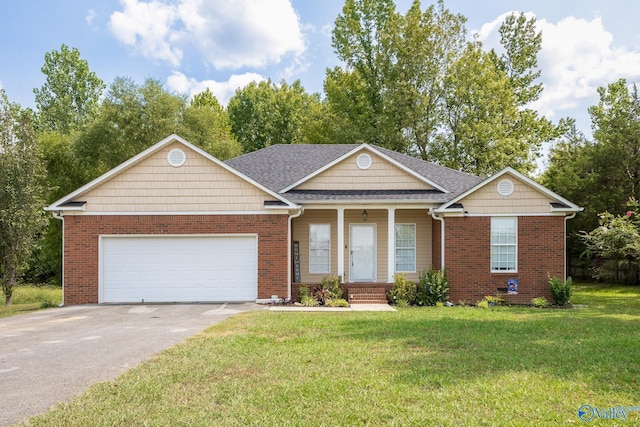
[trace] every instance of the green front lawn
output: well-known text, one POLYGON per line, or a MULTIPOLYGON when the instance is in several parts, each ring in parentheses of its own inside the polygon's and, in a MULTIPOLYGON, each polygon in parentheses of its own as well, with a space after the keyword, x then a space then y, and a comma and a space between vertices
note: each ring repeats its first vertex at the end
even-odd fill
MULTIPOLYGON (((319 313, 255 312, 233 317, 110 382, 97 384, 70 403, 29 421, 33 425, 77 426, 272 425, 399 425, 489 426, 502 425, 581 425, 576 411, 582 403, 604 408, 617 405, 640 406, 640 341, 640 288, 578 286, 572 303, 588 307, 569 309, 542 309, 507 307, 406 308, 394 313, 319 313)), ((627 425, 640 424, 640 413, 630 412, 627 425)), ((590 425, 618 425, 612 420, 594 420, 590 425)))

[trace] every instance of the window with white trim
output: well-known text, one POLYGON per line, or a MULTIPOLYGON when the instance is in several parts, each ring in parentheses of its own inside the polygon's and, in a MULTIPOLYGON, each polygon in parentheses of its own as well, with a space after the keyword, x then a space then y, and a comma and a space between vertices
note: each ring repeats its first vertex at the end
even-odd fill
POLYGON ((395 272, 416 272, 416 224, 395 224, 395 272))
POLYGON ((309 273, 330 273, 330 224, 310 224, 309 235, 309 273))
POLYGON ((491 220, 491 272, 512 272, 517 271, 517 217, 493 217, 491 220))

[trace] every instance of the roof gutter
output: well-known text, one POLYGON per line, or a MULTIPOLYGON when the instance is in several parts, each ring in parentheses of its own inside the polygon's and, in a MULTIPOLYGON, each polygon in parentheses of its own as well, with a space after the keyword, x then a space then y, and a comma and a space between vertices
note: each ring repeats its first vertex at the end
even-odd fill
POLYGON ((434 210, 430 210, 430 214, 433 219, 441 222, 441 227, 441 270, 444 271, 445 267, 445 227, 444 218, 440 217, 436 215, 434 210))
POLYGON ((576 212, 573 212, 573 213, 569 215, 565 215, 564 222, 564 246, 565 244, 564 253, 564 276, 563 280, 566 281, 567 279, 567 250, 566 246, 567 230, 567 221, 576 217, 576 212))
MULTIPOLYGON (((54 218, 62 221, 62 241, 61 262, 62 264, 61 269, 61 273, 62 295, 62 301, 59 307, 64 306, 64 300, 65 302, 64 295, 65 284, 64 277, 64 257, 65 249, 64 251, 65 240, 64 235, 65 231, 64 222, 64 216, 63 211, 51 211, 52 215, 54 218)), ((45 210, 49 210, 46 207, 45 210)))
POLYGON ((292 297, 291 293, 292 283, 292 267, 291 269, 292 261, 292 220, 299 217, 304 213, 304 209, 302 206, 298 206, 293 214, 289 214, 288 219, 288 239, 287 237, 288 247, 287 253, 288 261, 288 277, 287 281, 288 289, 288 297, 291 301, 292 297))

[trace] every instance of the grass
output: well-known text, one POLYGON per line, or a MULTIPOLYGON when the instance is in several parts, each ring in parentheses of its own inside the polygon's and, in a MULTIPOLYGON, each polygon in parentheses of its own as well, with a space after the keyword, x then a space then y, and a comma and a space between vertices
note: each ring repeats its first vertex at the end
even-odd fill
POLYGON ((4 305, 4 297, 0 308, 0 317, 6 317, 21 313, 57 306, 62 303, 62 288, 57 286, 16 285, 14 289, 12 301, 12 305, 8 306, 4 305))
MULTIPOLYGON (((113 381, 96 384, 74 400, 29 421, 33 426, 80 426, 269 425, 323 426, 346 425, 413 425, 466 426, 575 425, 583 423, 577 416, 577 408, 584 403, 602 408, 640 405, 640 345, 637 339, 640 322, 640 289, 636 287, 577 286, 572 303, 588 306, 574 309, 548 309, 497 307, 486 310, 471 307, 402 309, 395 313, 308 313, 256 312, 239 315, 213 327, 132 370, 113 381)), ((640 423, 640 412, 628 413, 629 425, 640 423)), ((614 420, 593 420, 592 425, 620 425, 614 420)))

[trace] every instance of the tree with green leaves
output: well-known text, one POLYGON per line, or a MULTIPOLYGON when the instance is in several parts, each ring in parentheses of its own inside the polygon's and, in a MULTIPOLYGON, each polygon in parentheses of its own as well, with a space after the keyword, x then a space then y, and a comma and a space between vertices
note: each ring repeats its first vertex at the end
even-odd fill
POLYGON ((638 202, 632 198, 627 205, 628 210, 625 214, 614 215, 607 212, 600 214, 599 226, 588 233, 581 231, 580 236, 586 247, 586 252, 590 258, 595 259, 596 263, 595 271, 597 279, 616 281, 617 271, 624 270, 627 283, 638 283, 637 273, 640 261, 640 221, 638 217, 638 202))
MULTIPOLYGON (((88 62, 81 58, 79 50, 63 44, 59 50, 54 50, 45 54, 45 62, 41 69, 45 76, 45 82, 40 88, 34 89, 35 99, 37 107, 37 141, 46 165, 47 178, 50 188, 48 202, 52 202, 86 182, 85 166, 79 164, 73 153, 73 144, 77 137, 99 113, 100 98, 105 87, 104 83, 89 68, 88 62)), ((61 279, 61 222, 50 217, 48 226, 42 235, 38 246, 30 263, 31 267, 24 275, 31 280, 42 282, 61 279)))
POLYGON ((186 105, 186 97, 169 93, 158 80, 148 79, 141 86, 128 78, 117 77, 110 86, 96 118, 82 133, 74 143, 74 154, 87 169, 86 181, 102 174, 137 154, 171 134, 178 132, 186 105))
POLYGON ((535 30, 535 18, 527 19, 524 14, 508 16, 499 29, 504 53, 500 56, 494 51, 485 52, 478 41, 471 42, 448 70, 445 79, 445 109, 446 123, 426 157, 445 165, 485 177, 509 166, 526 174, 535 170, 542 143, 553 140, 558 137, 561 129, 529 107, 529 103, 537 100, 543 87, 535 81, 541 73, 537 68, 537 56, 541 46, 541 34, 535 30))
MULTIPOLYGON (((440 159, 433 152, 432 145, 436 143, 438 132, 448 120, 446 107, 447 93, 446 81, 451 65, 459 61, 467 45, 466 38, 465 18, 459 14, 454 14, 445 8, 442 1, 428 7, 423 12, 419 1, 414 1, 404 18, 397 20, 397 28, 392 39, 396 60, 391 70, 386 109, 396 120, 404 139, 405 150, 414 152, 423 159, 440 159)), ((456 151, 453 146, 450 151, 456 151)))
POLYGON ((486 52, 479 41, 466 42, 465 18, 446 9, 442 0, 423 11, 419 0, 415 0, 405 16, 398 14, 391 0, 346 0, 341 14, 336 20, 332 39, 334 50, 347 67, 328 70, 324 86, 331 117, 338 118, 333 122, 334 134, 343 136, 344 142, 369 142, 472 173, 485 176, 509 166, 525 173, 534 171, 542 143, 558 137, 558 127, 527 106, 539 97, 542 87, 536 80, 541 73, 537 68, 537 55, 541 47, 541 34, 535 30, 535 18, 527 19, 523 14, 508 17, 499 29, 504 53, 486 52))
POLYGON ((594 140, 590 141, 574 129, 552 148, 548 166, 542 178, 543 184, 567 198, 585 207, 585 212, 581 215, 583 230, 590 230, 598 226, 598 215, 606 211, 615 214, 621 214, 630 197, 640 201, 640 100, 635 86, 629 87, 623 78, 607 86, 597 89, 601 99, 598 104, 589 108, 592 122, 594 140))
POLYGON ((433 142, 426 149, 426 156, 443 165, 478 175, 488 175, 509 166, 519 169, 529 161, 527 147, 516 147, 517 141, 511 138, 511 127, 504 124, 516 122, 517 110, 508 80, 502 71, 497 68, 491 55, 483 51, 479 42, 469 42, 464 52, 451 66, 445 78, 444 108, 445 120, 433 142))
POLYGON ((574 257, 580 256, 586 248, 585 242, 577 237, 581 231, 590 231, 600 227, 599 222, 603 214, 607 212, 615 217, 624 213, 630 200, 640 200, 640 100, 635 85, 630 86, 622 79, 598 89, 600 99, 598 105, 588 108, 591 116, 594 140, 590 141, 574 129, 570 130, 561 141, 552 148, 547 169, 541 178, 542 184, 586 209, 574 220, 568 223, 569 238, 568 243, 574 257))
POLYGON ((245 153, 257 150, 275 144, 293 144, 305 142, 305 128, 311 121, 315 107, 320 103, 318 94, 307 94, 299 80, 290 85, 283 81, 277 85, 270 81, 253 82, 246 86, 237 90, 234 96, 230 99, 227 109, 231 126, 231 131, 241 145, 245 153))
POLYGON ((500 55, 498 65, 510 81, 519 106, 524 106, 538 99, 543 89, 542 83, 534 83, 541 75, 541 71, 537 69, 538 65, 537 57, 542 47, 542 33, 536 30, 536 18, 527 19, 524 13, 517 14, 509 14, 499 28, 500 40, 504 52, 500 55))
POLYGON ((82 128, 92 118, 97 114, 101 95, 106 86, 89 67, 88 62, 80 57, 80 53, 77 48, 70 48, 63 43, 59 51, 54 50, 45 54, 45 63, 41 69, 47 78, 44 84, 40 89, 34 89, 35 99, 42 129, 65 133, 82 128))
POLYGON ((621 79, 605 87, 598 88, 600 99, 599 104, 588 109, 591 116, 594 138, 596 142, 593 154, 596 161, 594 165, 595 171, 599 172, 600 180, 599 184, 616 200, 622 201, 632 197, 640 200, 640 99, 636 85, 629 87, 625 79, 621 79))
POLYGON ((47 222, 46 213, 42 210, 45 203, 45 169, 36 140, 33 122, 33 113, 29 110, 23 110, 19 105, 10 103, 4 90, 0 90, 0 286, 5 297, 5 305, 11 305, 14 286, 28 266, 28 260, 35 246, 38 236, 47 222))
POLYGON ((178 132, 184 138, 221 160, 225 160, 242 154, 242 148, 231 132, 231 126, 227 112, 220 104, 209 88, 202 92, 195 95, 184 112, 182 122, 178 132))
POLYGON ((385 114, 385 92, 389 85, 389 76, 393 61, 392 39, 396 30, 398 15, 392 0, 346 0, 342 12, 336 19, 332 35, 332 45, 339 59, 346 64, 346 70, 336 66, 333 70, 328 70, 324 87, 328 102, 336 116, 342 118, 341 123, 345 130, 337 132, 345 135, 345 140, 339 142, 367 142, 392 148, 392 141, 401 142, 398 128, 394 129, 387 125, 385 114))

